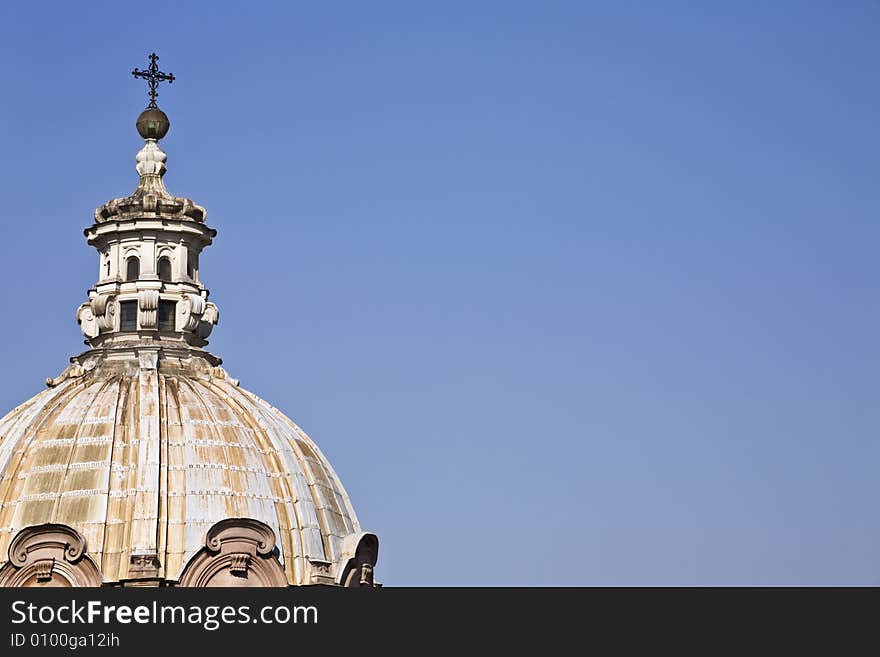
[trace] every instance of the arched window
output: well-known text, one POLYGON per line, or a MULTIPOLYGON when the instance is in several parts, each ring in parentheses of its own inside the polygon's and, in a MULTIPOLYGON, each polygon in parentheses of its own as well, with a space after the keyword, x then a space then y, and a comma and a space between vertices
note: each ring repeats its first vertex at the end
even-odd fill
POLYGON ((198 254, 189 250, 187 260, 187 276, 192 280, 196 280, 196 273, 198 269, 198 254))
POLYGON ((136 256, 132 256, 126 259, 126 281, 136 281, 139 277, 140 271, 139 260, 136 256))
POLYGON ((172 279, 172 271, 171 262, 168 257, 163 256, 158 259, 158 275, 161 281, 170 282, 172 279))

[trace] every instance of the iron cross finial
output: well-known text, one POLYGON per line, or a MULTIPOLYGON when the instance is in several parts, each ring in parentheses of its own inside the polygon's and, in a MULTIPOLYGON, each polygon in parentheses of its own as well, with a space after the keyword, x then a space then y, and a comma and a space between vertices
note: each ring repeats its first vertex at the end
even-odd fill
POLYGON ((149 56, 150 64, 147 70, 140 70, 136 67, 131 74, 136 78, 144 78, 148 81, 150 101, 148 108, 157 108, 156 99, 158 95, 158 84, 162 81, 167 81, 172 84, 175 79, 173 74, 167 74, 160 71, 157 64, 158 57, 154 52, 149 56))

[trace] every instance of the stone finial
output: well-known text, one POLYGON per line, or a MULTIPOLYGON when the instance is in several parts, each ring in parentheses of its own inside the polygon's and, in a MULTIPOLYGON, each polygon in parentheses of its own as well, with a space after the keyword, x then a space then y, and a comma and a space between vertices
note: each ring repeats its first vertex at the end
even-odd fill
POLYGON ((159 198, 168 199, 172 198, 165 188, 162 177, 167 170, 165 163, 167 159, 167 155, 159 146, 155 139, 146 139, 144 147, 136 154, 136 169, 140 177, 139 183, 135 193, 135 197, 143 197, 149 195, 154 195, 159 198))
POLYGON ((147 139, 145 145, 137 154, 136 159, 137 163, 136 168, 138 174, 142 177, 149 175, 154 175, 163 176, 167 169, 165 163, 167 159, 166 153, 162 151, 155 139, 147 139))

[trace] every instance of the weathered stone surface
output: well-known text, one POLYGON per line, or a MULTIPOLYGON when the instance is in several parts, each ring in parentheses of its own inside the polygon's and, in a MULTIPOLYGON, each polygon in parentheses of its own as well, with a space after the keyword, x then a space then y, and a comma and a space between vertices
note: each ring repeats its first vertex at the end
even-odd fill
POLYGON ((310 584, 310 562, 327 562, 336 581, 352 555, 342 552, 346 538, 361 532, 354 510, 339 479, 315 443, 292 421, 260 398, 237 385, 216 362, 195 353, 169 353, 162 348, 137 347, 127 354, 121 349, 87 352, 77 358, 75 373, 11 412, 0 423, 0 555, 20 529, 49 522, 66 525, 83 534, 106 583, 146 576, 177 580, 188 560, 205 545, 206 530, 225 518, 252 518, 272 528, 289 584, 310 584))

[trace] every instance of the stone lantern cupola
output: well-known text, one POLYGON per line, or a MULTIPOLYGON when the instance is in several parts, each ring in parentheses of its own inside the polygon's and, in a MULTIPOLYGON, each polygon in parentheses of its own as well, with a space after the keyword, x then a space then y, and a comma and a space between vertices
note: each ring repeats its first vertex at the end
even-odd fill
POLYGON ((166 135, 170 126, 167 116, 157 108, 149 108, 138 117, 137 129, 146 142, 136 157, 136 169, 140 178, 135 191, 129 196, 112 200, 95 210, 95 224, 84 231, 89 244, 99 252, 99 273, 97 282, 88 294, 90 300, 79 307, 76 317, 89 345, 95 348, 134 342, 161 345, 202 347, 219 317, 218 308, 209 300, 209 290, 202 284, 199 273, 199 256, 203 248, 211 244, 217 232, 205 224, 206 210, 190 199, 172 196, 166 189, 163 181, 167 157, 157 142, 166 135))

